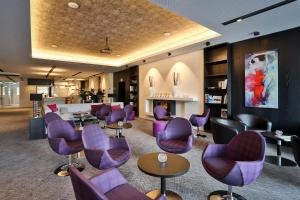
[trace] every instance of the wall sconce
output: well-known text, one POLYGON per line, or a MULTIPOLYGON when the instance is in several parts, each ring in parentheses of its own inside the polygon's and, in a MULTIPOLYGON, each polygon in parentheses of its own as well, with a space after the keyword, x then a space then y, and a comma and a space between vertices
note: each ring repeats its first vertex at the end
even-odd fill
POLYGON ((179 73, 177 72, 173 72, 173 82, 174 86, 177 86, 178 85, 179 77, 179 73))
POLYGON ((153 76, 149 75, 148 80, 149 78, 149 86, 152 87, 153 87, 153 76))

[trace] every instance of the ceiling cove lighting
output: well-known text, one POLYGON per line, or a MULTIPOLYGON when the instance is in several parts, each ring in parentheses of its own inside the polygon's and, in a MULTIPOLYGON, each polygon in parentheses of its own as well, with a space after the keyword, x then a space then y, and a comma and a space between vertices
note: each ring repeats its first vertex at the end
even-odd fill
MULTIPOLYGON (((58 22, 58 19, 51 20, 43 21, 43 16, 48 20, 47 15, 52 12, 44 12, 48 10, 55 12, 58 9, 57 13, 64 12, 57 4, 49 3, 49 8, 45 8, 43 1, 37 0, 30 0, 31 43, 31 54, 32 58, 39 59, 77 63, 90 64, 115 67, 121 67, 132 63, 141 61, 150 57, 172 52, 176 49, 186 47, 193 44, 202 42, 222 35, 202 25, 185 19, 180 19, 185 23, 187 27, 192 27, 187 29, 175 31, 169 29, 159 30, 157 38, 154 38, 148 41, 156 41, 140 45, 136 44, 137 48, 126 48, 115 49, 114 44, 120 44, 122 48, 122 38, 109 35, 107 43, 111 46, 106 45, 106 40, 104 40, 102 46, 99 46, 107 50, 104 54, 99 52, 100 48, 95 47, 92 45, 85 49, 84 46, 77 46, 75 51, 72 45, 68 45, 68 43, 48 43, 44 38, 49 38, 53 36, 53 42, 57 34, 48 27, 58 22), (166 35, 171 34, 170 37, 164 36, 164 32, 166 35), (55 45, 59 48, 52 47, 50 46, 55 45), (112 47, 113 52, 110 51, 112 47)), ((73 37, 65 31, 61 31, 60 36, 66 40, 73 37)), ((106 39, 102 32, 96 32, 100 30, 93 26, 95 33, 106 39)), ((86 14, 92 17, 97 17, 97 13, 93 12, 87 12, 86 14)), ((151 5, 147 0, 142 0, 153 9, 157 7, 151 5)), ((166 13, 166 16, 173 16, 173 15, 161 9, 161 13, 166 13)), ((66 8, 68 3, 74 2, 75 3, 80 1, 74 0, 63 4, 66 8)), ((71 29, 75 27, 69 24, 65 27, 71 29)), ((88 31, 85 36, 91 38, 88 31)), ((71 19, 62 15, 60 18, 71 19)), ((139 36, 133 32, 133 33, 134 38, 139 36)), ((76 4, 81 8, 80 2, 76 4)), ((83 13, 85 9, 81 9, 80 12, 83 13)), ((60 2, 62 1, 56 0, 54 2, 60 2)), ((98 4, 102 4, 101 0, 98 4)), ((61 28, 59 25, 57 28, 61 28)))
POLYGON ((240 22, 245 19, 248 18, 252 17, 259 14, 266 12, 271 10, 285 5, 296 1, 298 0, 285 0, 283 1, 282 1, 278 3, 272 5, 255 11, 239 17, 227 21, 222 23, 224 25, 228 25, 236 22, 240 22))

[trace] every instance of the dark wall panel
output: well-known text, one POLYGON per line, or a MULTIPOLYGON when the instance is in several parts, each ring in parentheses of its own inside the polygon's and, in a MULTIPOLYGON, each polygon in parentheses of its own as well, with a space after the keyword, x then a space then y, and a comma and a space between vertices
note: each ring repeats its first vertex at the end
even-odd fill
POLYGON ((232 86, 232 112, 233 116, 239 113, 243 113, 243 112, 255 114, 262 116, 272 121, 273 125, 273 129, 279 129, 288 131, 290 133, 300 135, 300 36, 300 28, 290 30, 265 36, 244 41, 239 42, 232 44, 232 70, 231 74, 232 80, 231 82, 232 86), (274 49, 278 49, 279 59, 279 72, 278 76, 279 80, 279 109, 257 108, 246 108, 244 104, 245 100, 244 83, 244 69, 245 65, 244 63, 245 55, 249 53, 270 50, 274 49))

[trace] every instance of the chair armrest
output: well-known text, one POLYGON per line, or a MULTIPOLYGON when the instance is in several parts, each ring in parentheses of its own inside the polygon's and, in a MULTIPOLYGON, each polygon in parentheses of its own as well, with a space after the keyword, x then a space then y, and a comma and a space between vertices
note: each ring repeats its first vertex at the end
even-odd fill
POLYGON ((192 134, 188 137, 187 144, 190 146, 192 146, 193 142, 193 133, 191 133, 192 134))
POLYGON ((227 145, 225 144, 208 144, 205 148, 202 155, 202 160, 206 158, 215 157, 223 157, 225 155, 226 151, 226 149, 227 145))
POLYGON ((91 165, 96 168, 99 168, 100 163, 103 155, 104 154, 104 150, 96 149, 87 149, 85 148, 84 150, 86 158, 91 165))
POLYGON ((158 143, 159 141, 167 139, 165 136, 165 135, 164 131, 160 131, 158 134, 157 132, 156 139, 158 143))
POLYGON ((129 145, 126 139, 124 138, 118 138, 110 137, 109 140, 110 144, 110 148, 112 149, 117 148, 121 148, 130 149, 129 145))
POLYGON ((236 161, 237 164, 240 170, 241 174, 243 178, 243 184, 246 185, 247 185, 255 181, 259 175, 260 175, 263 168, 263 160, 259 160, 261 161, 236 161))
POLYGON ((66 149, 68 146, 68 145, 65 139, 63 138, 48 138, 48 139, 50 146, 54 152, 58 153, 59 154, 66 155, 65 153, 66 149))
POLYGON ((126 184, 127 182, 127 181, 117 169, 113 168, 114 169, 110 169, 103 171, 98 175, 90 179, 90 180, 94 186, 95 185, 98 189, 100 189, 102 193, 104 193, 108 192, 117 187, 123 184, 126 184))

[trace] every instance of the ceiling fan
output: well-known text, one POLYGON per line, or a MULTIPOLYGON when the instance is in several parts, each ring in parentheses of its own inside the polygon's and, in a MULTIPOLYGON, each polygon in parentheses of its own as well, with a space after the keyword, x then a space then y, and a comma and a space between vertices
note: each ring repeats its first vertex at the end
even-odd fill
POLYGON ((105 47, 99 51, 101 52, 99 53, 108 54, 112 54, 112 49, 109 47, 108 42, 108 37, 106 37, 105 47))

